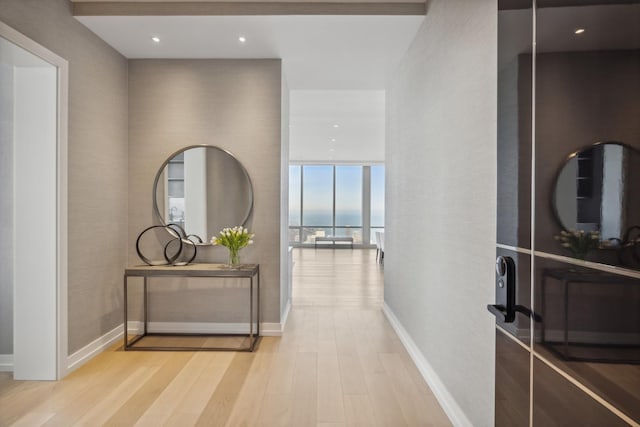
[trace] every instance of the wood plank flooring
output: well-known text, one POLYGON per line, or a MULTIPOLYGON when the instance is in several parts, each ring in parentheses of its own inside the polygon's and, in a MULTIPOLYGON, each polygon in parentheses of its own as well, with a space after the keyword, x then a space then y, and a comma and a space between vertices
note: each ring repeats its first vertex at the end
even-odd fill
POLYGON ((262 337, 255 353, 213 352, 123 352, 121 344, 116 344, 59 382, 36 382, 12 381, 10 373, 0 373, 0 426, 312 426, 449 426, 450 423, 382 313, 383 281, 381 266, 375 262, 375 251, 335 249, 295 249, 293 305, 284 335, 280 337, 262 337))

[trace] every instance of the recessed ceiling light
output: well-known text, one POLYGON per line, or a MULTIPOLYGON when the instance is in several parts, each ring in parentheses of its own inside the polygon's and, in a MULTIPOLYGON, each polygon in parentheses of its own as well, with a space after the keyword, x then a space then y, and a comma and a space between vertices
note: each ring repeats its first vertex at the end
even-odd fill
POLYGON ((335 152, 335 149, 332 148, 328 151, 332 152, 335 152))
POLYGON ((245 36, 239 36, 238 39, 239 42, 242 43, 246 43, 247 40, 245 36))
POLYGON ((333 128, 338 128, 339 126, 339 124, 335 124, 334 123, 333 128))
POLYGON ((336 139, 335 138, 331 138, 331 142, 336 142, 336 139))
POLYGON ((583 34, 585 31, 585 29, 583 28, 578 28, 574 30, 574 34, 579 35, 579 34, 583 34))
POLYGON ((158 43, 160 42, 160 38, 156 36, 155 36, 151 38, 153 42, 158 43))

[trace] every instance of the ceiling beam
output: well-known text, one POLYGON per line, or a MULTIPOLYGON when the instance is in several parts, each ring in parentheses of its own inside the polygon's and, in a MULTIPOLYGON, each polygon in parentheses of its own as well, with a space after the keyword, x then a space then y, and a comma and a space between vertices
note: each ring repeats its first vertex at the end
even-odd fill
POLYGON ((205 1, 189 2, 180 1, 170 2, 141 2, 79 1, 72 2, 74 16, 229 16, 252 15, 426 15, 426 2, 371 2, 367 3, 359 2, 234 2, 205 1))

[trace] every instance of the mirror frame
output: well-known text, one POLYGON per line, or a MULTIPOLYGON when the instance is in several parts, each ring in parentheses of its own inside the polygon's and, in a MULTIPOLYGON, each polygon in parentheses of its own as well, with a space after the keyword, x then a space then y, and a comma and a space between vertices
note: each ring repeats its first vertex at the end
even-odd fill
MULTIPOLYGON (((229 156, 237 162, 249 184, 249 194, 250 202, 241 223, 234 225, 240 225, 244 227, 252 214, 254 205, 253 184, 247 171, 243 164, 229 151, 217 146, 202 144, 197 144, 184 147, 171 154, 162 164, 158 170, 153 183, 152 190, 153 209, 156 216, 161 225, 166 226, 170 225, 165 220, 159 211, 157 195, 157 185, 165 169, 171 160, 177 155, 193 148, 204 148, 217 150, 229 156)), ((204 246, 211 245, 206 236, 205 239, 201 239, 200 236, 196 236, 204 243, 194 243, 195 245, 204 246)))
POLYGON ((611 140, 613 141, 600 141, 587 145, 581 147, 566 157, 557 171, 552 184, 553 188, 551 199, 550 198, 551 207, 554 217, 558 225, 562 230, 569 231, 562 222, 557 207, 556 198, 557 200, 557 184, 561 174, 568 162, 575 158, 580 152, 600 146, 609 145, 616 145, 624 147, 624 148, 640 154, 640 151, 629 145, 621 142, 611 140))

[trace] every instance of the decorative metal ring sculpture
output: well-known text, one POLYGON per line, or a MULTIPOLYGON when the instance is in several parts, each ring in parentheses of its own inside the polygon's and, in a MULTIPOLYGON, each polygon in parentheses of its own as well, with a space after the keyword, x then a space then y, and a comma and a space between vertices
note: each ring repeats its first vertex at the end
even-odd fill
POLYGON ((176 266, 187 265, 193 261, 197 254, 197 244, 203 244, 201 238, 195 235, 187 235, 183 228, 176 224, 171 223, 166 225, 155 225, 148 227, 139 234, 136 241, 136 250, 139 257, 144 263, 151 266, 170 265, 176 266), (157 228, 164 229, 172 238, 164 246, 163 250, 164 258, 164 262, 160 261, 154 261, 145 256, 140 249, 140 242, 143 235, 149 231, 157 228), (194 251, 192 255, 187 261, 180 261, 183 257, 183 250, 190 245, 194 251), (170 246, 175 242, 178 246, 172 255, 170 246))

